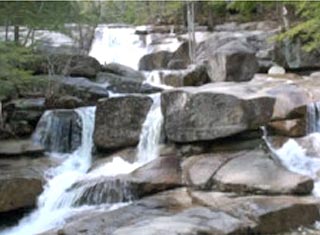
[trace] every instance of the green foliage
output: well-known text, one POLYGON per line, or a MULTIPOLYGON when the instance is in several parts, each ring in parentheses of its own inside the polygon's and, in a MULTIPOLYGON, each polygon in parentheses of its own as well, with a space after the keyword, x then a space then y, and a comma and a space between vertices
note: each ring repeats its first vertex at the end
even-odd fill
POLYGON ((297 38, 301 40, 303 45, 303 49, 308 52, 318 49, 320 46, 320 2, 311 2, 306 0, 304 1, 290 3, 295 9, 295 17, 300 21, 295 22, 288 31, 281 34, 276 38, 279 40, 284 40, 289 39, 293 40, 297 38))
POLYGON ((0 45, 0 84, 1 82, 0 91, 0 99, 3 99, 8 96, 15 92, 18 85, 31 77, 31 71, 25 70, 21 67, 22 64, 27 62, 33 59, 33 54, 30 49, 24 47, 18 46, 12 43, 6 42, 2 42, 0 45))

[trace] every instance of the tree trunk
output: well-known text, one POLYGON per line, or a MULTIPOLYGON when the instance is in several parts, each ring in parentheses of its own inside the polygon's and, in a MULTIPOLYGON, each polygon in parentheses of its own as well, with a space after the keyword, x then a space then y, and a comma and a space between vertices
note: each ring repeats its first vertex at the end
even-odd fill
POLYGON ((194 9, 194 2, 191 2, 187 4, 187 19, 188 25, 189 51, 189 57, 192 64, 195 63, 195 47, 196 43, 195 36, 195 25, 194 18, 195 20, 194 9))
POLYGON ((9 34, 8 36, 9 32, 9 21, 8 18, 5 22, 5 41, 8 41, 9 40, 9 36, 8 38, 9 34))
POLYGON ((18 46, 19 42, 19 27, 20 26, 16 25, 14 27, 14 40, 15 44, 17 44, 18 46))

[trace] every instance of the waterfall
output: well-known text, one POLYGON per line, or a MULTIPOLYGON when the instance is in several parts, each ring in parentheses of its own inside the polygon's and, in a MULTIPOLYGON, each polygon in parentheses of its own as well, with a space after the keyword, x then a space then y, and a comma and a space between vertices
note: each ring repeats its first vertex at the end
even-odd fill
POLYGON ((161 98, 160 94, 156 94, 151 96, 153 99, 153 105, 152 105, 144 123, 143 122, 143 127, 141 132, 140 139, 138 147, 138 151, 137 158, 138 162, 145 163, 149 162, 155 159, 159 155, 158 151, 158 147, 160 142, 161 136, 161 131, 163 123, 163 116, 161 110, 161 98))
POLYGON ((127 162, 120 157, 116 157, 111 161, 90 172, 73 185, 69 190, 65 192, 59 203, 59 207, 70 207, 76 205, 95 205, 103 203, 109 203, 130 201, 136 199, 130 184, 115 177, 116 176, 124 174, 128 174, 145 164, 155 159, 158 155, 158 147, 161 140, 161 133, 163 121, 163 117, 160 104, 160 94, 154 94, 156 95, 151 95, 153 102, 143 124, 137 151, 136 161, 132 163, 127 162))
POLYGON ((32 136, 33 141, 38 144, 43 145, 47 151, 51 152, 64 153, 70 153, 76 150, 81 144, 81 134, 82 126, 81 119, 78 112, 71 110, 48 110, 43 114, 38 123, 35 131, 32 136), (50 130, 56 130, 53 132, 50 130))
POLYGON ((306 120, 307 132, 308 133, 320 132, 320 102, 313 102, 315 103, 308 104, 307 107, 307 116, 306 120))
POLYGON ((131 27, 124 27, 118 28, 105 25, 98 25, 95 32, 95 37, 89 55, 96 58, 101 64, 107 64, 113 62, 119 63, 130 67, 138 70, 138 64, 139 60, 143 55, 147 53, 146 43, 141 36, 135 34, 135 28, 131 27))
MULTIPOLYGON (((91 164, 92 135, 94 129, 95 107, 90 107, 86 108, 81 108, 74 110, 79 116, 82 122, 82 138, 80 147, 71 154, 60 154, 56 153, 51 157, 58 157, 65 159, 61 165, 55 168, 51 169, 47 172, 48 182, 45 187, 43 193, 38 197, 37 209, 28 216, 22 219, 16 227, 6 230, 1 233, 3 235, 22 235, 38 233, 47 229, 53 227, 62 222, 64 217, 68 215, 71 210, 68 208, 59 209, 58 206, 59 199, 68 188, 80 177, 85 174, 91 164)), ((43 119, 48 118, 51 114, 45 113, 43 119)), ((55 133, 55 129, 51 129, 47 131, 55 133)))

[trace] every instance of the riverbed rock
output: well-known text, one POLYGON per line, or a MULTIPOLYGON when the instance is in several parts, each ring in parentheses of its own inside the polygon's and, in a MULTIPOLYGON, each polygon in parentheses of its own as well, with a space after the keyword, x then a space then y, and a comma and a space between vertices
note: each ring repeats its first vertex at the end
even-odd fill
POLYGON ((180 159, 172 156, 170 157, 160 157, 126 175, 118 175, 113 177, 97 175, 99 177, 94 177, 94 171, 92 171, 92 177, 88 177, 88 180, 85 179, 74 184, 70 189, 70 191, 77 191, 77 197, 74 201, 75 206, 84 204, 88 205, 97 205, 103 203, 110 203, 125 202, 139 199, 139 198, 159 192, 181 186, 181 176, 180 159))
POLYGON ((142 125, 153 102, 151 98, 147 96, 137 95, 127 95, 129 96, 113 97, 100 100, 97 105, 94 138, 94 142, 97 148, 104 150, 136 145, 138 142, 142 127, 142 125))
POLYGON ((260 94, 244 84, 228 83, 221 83, 217 84, 209 84, 199 87, 188 87, 170 90, 163 92, 161 98, 162 111, 164 116, 165 129, 166 135, 171 141, 180 142, 188 142, 206 140, 211 140, 236 134, 249 129, 254 129, 269 122, 273 113, 275 99, 266 95, 260 94))
POLYGON ((205 41, 199 44, 197 48, 196 59, 197 63, 202 63, 206 64, 211 81, 215 82, 228 81, 247 81, 252 79, 254 74, 258 71, 258 64, 254 49, 246 41, 233 36, 233 37, 227 35, 223 36, 217 35, 213 35, 212 37, 205 41))
POLYGON ((234 158, 219 168, 217 172, 213 177, 213 183, 212 187, 216 188, 221 191, 230 191, 240 193, 269 194, 310 194, 313 188, 313 180, 309 177, 290 172, 276 163, 271 156, 262 151, 249 151, 241 156, 234 158))
POLYGON ((120 76, 130 78, 141 82, 145 79, 143 73, 142 73, 139 71, 137 71, 127 66, 117 63, 111 63, 103 66, 103 71, 106 72, 112 73, 120 76))
POLYGON ((161 69, 165 69, 167 66, 172 56, 172 53, 168 51, 159 51, 154 53, 148 54, 142 57, 139 62, 139 70, 152 71, 150 70, 161 69))
POLYGON ((115 234, 119 235, 130 234, 146 234, 151 235, 162 234, 183 235, 210 234, 216 235, 239 234, 247 235, 252 234, 274 234, 278 232, 288 231, 301 225, 312 225, 319 217, 318 204, 320 200, 310 197, 276 196, 272 197, 264 196, 241 196, 233 194, 214 192, 193 191, 185 188, 173 190, 164 192, 148 197, 124 207, 110 212, 96 211, 90 211, 70 219, 63 227, 42 233, 40 235, 55 235, 60 234, 69 235, 76 234, 80 231, 85 235, 115 234), (302 219, 301 214, 305 215, 302 219))
POLYGON ((143 82, 135 78, 127 77, 108 72, 102 72, 97 74, 97 76, 96 81, 101 84, 105 86, 108 91, 111 91, 115 93, 136 93, 149 94, 158 92, 162 91, 162 89, 143 82))
POLYGON ((44 152, 44 148, 42 145, 34 143, 32 140, 28 139, 26 140, 6 140, 0 141, 0 156, 14 156, 25 155, 38 156, 43 154, 44 152))
POLYGON ((6 212, 23 208, 29 208, 35 206, 38 197, 43 190, 43 186, 45 182, 44 177, 44 172, 50 167, 54 166, 56 164, 50 161, 50 159, 46 158, 37 158, 33 159, 29 157, 25 157, 5 158, 1 157, 0 162, 0 212, 6 212))
POLYGON ((268 126, 268 133, 270 134, 286 136, 291 137, 301 137, 306 135, 307 133, 306 119, 291 119, 291 120, 287 120, 275 121, 269 123, 268 126))
POLYGON ((48 78, 51 83, 51 88, 46 95, 46 107, 51 109, 66 108, 84 106, 91 106, 96 104, 97 100, 101 98, 105 98, 109 96, 107 89, 99 83, 93 82, 83 77, 70 77, 58 76, 54 76, 48 78))

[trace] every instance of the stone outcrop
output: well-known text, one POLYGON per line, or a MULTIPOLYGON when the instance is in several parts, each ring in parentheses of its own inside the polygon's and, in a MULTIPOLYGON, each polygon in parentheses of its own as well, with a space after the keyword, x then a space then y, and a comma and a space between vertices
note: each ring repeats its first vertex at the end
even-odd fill
POLYGON ((223 83, 219 84, 210 84, 195 88, 189 87, 170 90, 163 93, 161 97, 162 101, 162 111, 164 116, 166 136, 171 140, 177 142, 188 142, 206 140, 211 140, 236 134, 246 130, 256 128, 269 122, 272 116, 275 99, 266 95, 254 91, 244 84, 228 83, 223 83))
POLYGON ((157 69, 165 69, 170 60, 172 56, 172 53, 167 51, 160 51, 154 53, 148 54, 142 57, 139 62, 139 70, 144 70, 149 71, 157 69))
POLYGON ((209 192, 191 191, 184 188, 165 192, 149 197, 145 198, 130 205, 111 212, 104 212, 98 211, 84 214, 80 220, 70 218, 68 223, 61 228, 42 233, 40 235, 52 235, 63 234, 67 235, 76 234, 80 231, 84 234, 115 234, 119 235, 130 234, 156 234, 169 233, 173 235, 184 234, 200 234, 200 233, 221 235, 234 234, 273 234, 284 231, 304 225, 309 225, 314 223, 319 217, 318 205, 319 201, 313 198, 307 197, 277 196, 273 197, 259 196, 239 196, 232 194, 209 192), (305 215, 301 219, 301 214, 305 215))
POLYGON ((100 72, 102 73, 98 73, 96 80, 99 84, 101 84, 106 87, 107 90, 116 93, 138 93, 147 94, 154 93, 162 91, 162 89, 157 87, 155 87, 138 79, 130 77, 123 76, 116 74, 108 72, 100 72))
POLYGON ((138 143, 142 125, 153 102, 150 97, 139 95, 129 95, 127 96, 114 97, 100 100, 97 105, 94 138, 95 145, 100 149, 109 149, 130 146, 135 145, 138 143))
POLYGON ((109 94, 105 87, 100 84, 91 81, 86 78, 82 77, 72 77, 54 76, 49 78, 51 84, 51 88, 46 95, 46 107, 50 109, 65 108, 73 108, 81 106, 86 106, 95 105, 98 99, 105 98, 109 96, 109 94))

